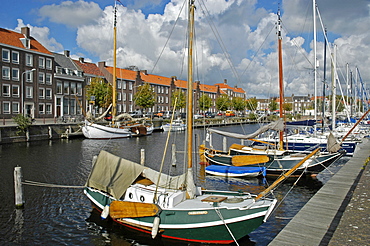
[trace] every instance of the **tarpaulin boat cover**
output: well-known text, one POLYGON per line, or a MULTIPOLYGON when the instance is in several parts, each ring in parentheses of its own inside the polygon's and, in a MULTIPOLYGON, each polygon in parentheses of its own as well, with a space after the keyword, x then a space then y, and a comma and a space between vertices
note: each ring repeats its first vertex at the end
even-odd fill
POLYGON ((172 176, 160 173, 154 170, 131 161, 121 158, 103 150, 102 150, 99 155, 87 181, 86 186, 107 192, 115 198, 118 199, 122 196, 130 185, 137 179, 140 174, 146 178, 150 179, 152 182, 160 187, 174 189, 181 189, 185 188, 185 183, 188 183, 186 187, 190 196, 192 195, 195 189, 192 173, 188 171, 188 175, 185 174, 177 176, 172 176))

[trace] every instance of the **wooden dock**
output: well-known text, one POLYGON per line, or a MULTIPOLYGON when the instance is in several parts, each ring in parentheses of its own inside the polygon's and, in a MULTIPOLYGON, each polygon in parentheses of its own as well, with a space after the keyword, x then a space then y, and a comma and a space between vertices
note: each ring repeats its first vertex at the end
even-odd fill
MULTIPOLYGON (((363 143, 359 144, 353 157, 325 184, 307 203, 296 215, 270 243, 269 246, 282 245, 286 246, 309 245, 328 245, 339 225, 342 226, 341 220, 344 213, 350 210, 348 205, 351 200, 353 192, 356 188, 360 178, 370 179, 369 177, 363 174, 369 158, 370 152, 370 140, 365 139, 363 143)), ((346 229, 346 238, 356 238, 358 235, 351 235, 346 229)), ((352 231, 352 233, 363 233, 359 231, 352 231)), ((349 240, 340 245, 347 245, 349 240)), ((361 189, 365 189, 369 187, 361 187, 361 189)), ((350 213, 354 213, 352 209, 350 213)))

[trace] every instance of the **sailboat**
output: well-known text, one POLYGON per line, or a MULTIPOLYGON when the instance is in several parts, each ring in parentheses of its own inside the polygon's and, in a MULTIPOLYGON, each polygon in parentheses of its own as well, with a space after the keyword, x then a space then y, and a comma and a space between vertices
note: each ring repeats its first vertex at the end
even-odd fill
MULTIPOLYGON (((276 121, 264 126, 253 133, 248 135, 233 133, 212 129, 208 129, 208 134, 216 133, 221 135, 238 139, 249 139, 264 145, 260 148, 235 144, 231 145, 227 152, 216 150, 210 147, 200 146, 201 151, 208 163, 216 165, 234 166, 265 167, 267 176, 275 176, 286 172, 306 157, 304 154, 294 153, 284 150, 284 138, 283 105, 284 101, 283 82, 282 55, 282 44, 280 11, 278 11, 278 23, 277 21, 279 71, 279 80, 280 120, 276 121), (266 148, 270 143, 262 139, 254 139, 260 134, 269 130, 274 130, 278 133, 279 137, 273 145, 279 148, 266 148)), ((344 154, 344 152, 337 152, 339 150, 335 142, 328 147, 331 153, 325 154, 318 151, 299 168, 295 174, 299 175, 303 173, 315 175, 324 169, 344 154)), ((311 152, 316 148, 312 148, 311 152)))
POLYGON ((229 244, 249 234, 267 220, 276 204, 277 200, 265 197, 266 193, 258 196, 248 193, 217 190, 204 190, 196 186, 193 179, 193 100, 193 49, 194 13, 195 9, 194 0, 189 0, 189 32, 187 100, 187 119, 186 130, 187 138, 186 157, 187 169, 184 174, 177 176, 170 176, 133 162, 119 157, 102 150, 95 161, 88 179, 84 192, 97 210, 101 212, 103 218, 109 217, 115 222, 135 230, 151 234, 153 238, 159 237, 190 242, 229 244))
POLYGON ((117 61, 116 34, 117 30, 116 23, 116 15, 117 7, 115 3, 115 7, 114 14, 115 15, 114 22, 114 44, 113 51, 114 63, 112 75, 112 83, 113 87, 112 100, 112 104, 108 108, 99 118, 95 119, 90 115, 86 117, 84 125, 82 127, 82 131, 85 137, 91 139, 112 139, 125 138, 135 136, 143 136, 152 134, 154 128, 153 124, 150 123, 143 119, 144 122, 135 123, 139 121, 139 119, 137 119, 131 123, 127 124, 125 122, 121 122, 118 120, 124 119, 133 120, 129 114, 125 113, 117 116, 116 113, 117 108, 116 107, 116 73, 117 61), (108 124, 102 124, 94 123, 104 117, 112 109, 112 121, 108 124))

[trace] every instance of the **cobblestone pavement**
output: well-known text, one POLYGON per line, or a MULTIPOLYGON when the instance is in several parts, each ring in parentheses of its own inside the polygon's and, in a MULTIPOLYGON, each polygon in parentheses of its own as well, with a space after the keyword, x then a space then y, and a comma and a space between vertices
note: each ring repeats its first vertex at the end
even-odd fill
POLYGON ((348 205, 332 238, 329 243, 329 246, 346 245, 370 245, 370 177, 370 172, 369 168, 370 164, 369 162, 365 167, 364 171, 353 193, 353 195, 348 205))

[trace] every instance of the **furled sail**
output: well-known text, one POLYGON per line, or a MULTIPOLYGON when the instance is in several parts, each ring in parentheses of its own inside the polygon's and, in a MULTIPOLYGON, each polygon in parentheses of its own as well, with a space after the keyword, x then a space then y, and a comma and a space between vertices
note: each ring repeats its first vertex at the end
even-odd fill
POLYGON ((258 130, 251 134, 246 135, 242 134, 236 133, 227 132, 214 129, 208 129, 208 132, 211 133, 217 133, 217 134, 229 137, 231 137, 239 139, 252 139, 261 134, 269 130, 282 131, 284 130, 284 124, 283 120, 279 119, 279 120, 270 123, 258 129, 258 130))

